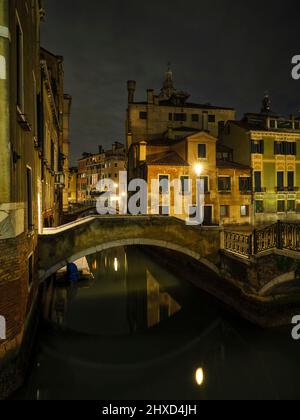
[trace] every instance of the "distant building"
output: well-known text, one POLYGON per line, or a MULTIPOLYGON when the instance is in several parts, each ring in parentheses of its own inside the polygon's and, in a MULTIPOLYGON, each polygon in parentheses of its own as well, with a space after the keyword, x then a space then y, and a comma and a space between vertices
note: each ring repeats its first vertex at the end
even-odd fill
POLYGON ((300 221, 300 120, 294 117, 284 118, 271 111, 270 98, 266 95, 263 101, 263 105, 260 113, 247 113, 241 121, 229 121, 226 125, 223 138, 224 144, 234 150, 236 160, 242 164, 251 166, 253 172, 254 220, 254 224, 269 224, 281 220, 300 221))
MULTIPOLYGON (((160 180, 167 179, 170 183, 176 179, 183 179, 192 183, 194 193, 192 205, 196 205, 196 180, 200 177, 204 180, 205 190, 205 224, 227 225, 232 224, 250 224, 251 220, 251 174, 250 166, 239 164, 233 161, 233 150, 220 144, 227 121, 236 119, 236 111, 232 108, 203 104, 193 103, 189 101, 190 94, 176 90, 174 86, 172 70, 168 69, 166 73, 162 89, 157 96, 153 90, 147 90, 147 102, 135 102, 136 81, 128 81, 128 101, 126 135, 127 142, 129 179, 140 177, 148 181, 149 188, 153 179, 160 180), (201 176, 196 174, 201 167, 201 176)), ((170 208, 165 208, 160 197, 160 213, 174 214, 174 201, 170 203, 170 208)))
POLYGON ((78 162, 78 203, 89 202, 95 202, 100 192, 98 189, 98 182, 105 179, 111 179, 118 187, 119 183, 119 173, 125 170, 126 166, 126 154, 124 145, 116 141, 112 146, 112 149, 105 151, 100 145, 98 154, 93 154, 85 153, 82 158, 78 162))
MULTIPOLYGON (((228 225, 232 224, 247 225, 251 224, 251 171, 249 166, 236 163, 232 160, 233 152, 230 148, 219 147, 217 139, 205 131, 200 131, 177 138, 177 130, 169 131, 169 136, 158 139, 139 142, 131 145, 129 149, 129 159, 128 164, 132 171, 132 177, 145 179, 148 183, 149 193, 149 203, 147 212, 152 215, 151 202, 151 180, 167 181, 166 191, 170 193, 170 202, 166 204, 164 200, 164 191, 160 188, 159 195, 159 214, 174 215, 174 195, 170 185, 175 180, 181 180, 182 193, 186 187, 193 190, 192 205, 196 206, 196 182, 200 177, 204 182, 205 195, 204 218, 204 225, 228 225)), ((177 216, 189 218, 189 212, 177 216)))
POLYGON ((165 75, 163 86, 159 94, 155 94, 154 90, 150 89, 147 92, 147 100, 144 102, 139 102, 135 100, 136 81, 128 81, 127 85, 128 93, 128 105, 126 123, 126 136, 127 150, 134 143, 144 140, 151 140, 162 137, 171 128, 180 137, 182 131, 206 131, 216 138, 221 137, 226 121, 236 119, 236 113, 234 109, 220 106, 216 106, 209 104, 200 104, 189 102, 190 94, 176 90, 174 86, 172 70, 168 69, 165 75))
POLYGON ((69 171, 69 176, 68 195, 68 201, 69 205, 76 204, 78 201, 78 168, 72 167, 69 171))

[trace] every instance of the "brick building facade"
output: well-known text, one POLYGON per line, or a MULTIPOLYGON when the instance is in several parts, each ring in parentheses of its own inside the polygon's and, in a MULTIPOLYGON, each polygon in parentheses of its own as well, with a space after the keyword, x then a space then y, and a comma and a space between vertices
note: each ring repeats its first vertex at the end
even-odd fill
MULTIPOLYGON (((55 193, 55 179, 60 159, 60 146, 63 141, 63 124, 59 122, 60 115, 55 119, 55 112, 63 109, 63 101, 60 109, 59 103, 63 89, 63 73, 57 78, 52 69, 52 78, 49 74, 51 66, 47 57, 40 55, 40 26, 44 13, 42 0, 33 0, 29 3, 22 0, 0 0, 0 113, 1 117, 0 132, 0 314, 6 320, 6 340, 0 340, 0 398, 16 385, 6 380, 1 382, 2 372, 17 356, 37 300, 39 284, 38 277, 38 235, 45 223, 43 210, 53 212, 54 223, 59 223, 59 212, 62 207, 55 193), (47 194, 46 185, 47 181, 52 193, 47 194), (47 203, 45 198, 48 194, 47 203)), ((16 376, 12 380, 17 380, 16 376)))

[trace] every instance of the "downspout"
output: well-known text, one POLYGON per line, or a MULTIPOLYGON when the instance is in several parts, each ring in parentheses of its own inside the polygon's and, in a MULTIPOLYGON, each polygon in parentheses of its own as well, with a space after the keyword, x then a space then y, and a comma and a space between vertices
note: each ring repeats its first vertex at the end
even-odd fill
POLYGON ((0 0, 0 151, 1 149, 0 158, 0 220, 3 220, 3 216, 1 212, 5 211, 9 212, 9 204, 11 200, 11 156, 10 133, 10 80, 9 76, 10 56, 10 44, 9 21, 9 0, 0 0))

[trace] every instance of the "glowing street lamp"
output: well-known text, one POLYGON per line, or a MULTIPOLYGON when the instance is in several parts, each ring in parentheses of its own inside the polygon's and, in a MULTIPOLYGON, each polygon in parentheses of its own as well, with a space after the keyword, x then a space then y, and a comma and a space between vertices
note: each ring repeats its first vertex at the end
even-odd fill
POLYGON ((198 386, 202 386, 204 383, 205 378, 204 374, 204 370, 202 368, 198 368, 195 375, 195 379, 198 386))
POLYGON ((194 168, 194 169, 196 176, 199 176, 197 177, 201 176, 202 172, 203 174, 203 169, 204 169, 202 164, 196 164, 194 168))

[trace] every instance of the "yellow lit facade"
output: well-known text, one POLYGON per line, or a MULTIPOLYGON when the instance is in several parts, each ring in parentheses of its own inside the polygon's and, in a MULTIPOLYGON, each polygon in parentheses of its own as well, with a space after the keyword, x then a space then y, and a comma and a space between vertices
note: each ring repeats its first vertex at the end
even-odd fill
POLYGON ((300 215, 300 121, 294 118, 284 119, 266 109, 259 114, 246 114, 242 121, 232 121, 227 124, 224 134, 224 145, 234 148, 237 161, 243 164, 251 166, 253 175, 252 182, 254 203, 253 214, 253 223, 258 225, 274 223, 279 220, 288 221, 300 221, 300 215))

